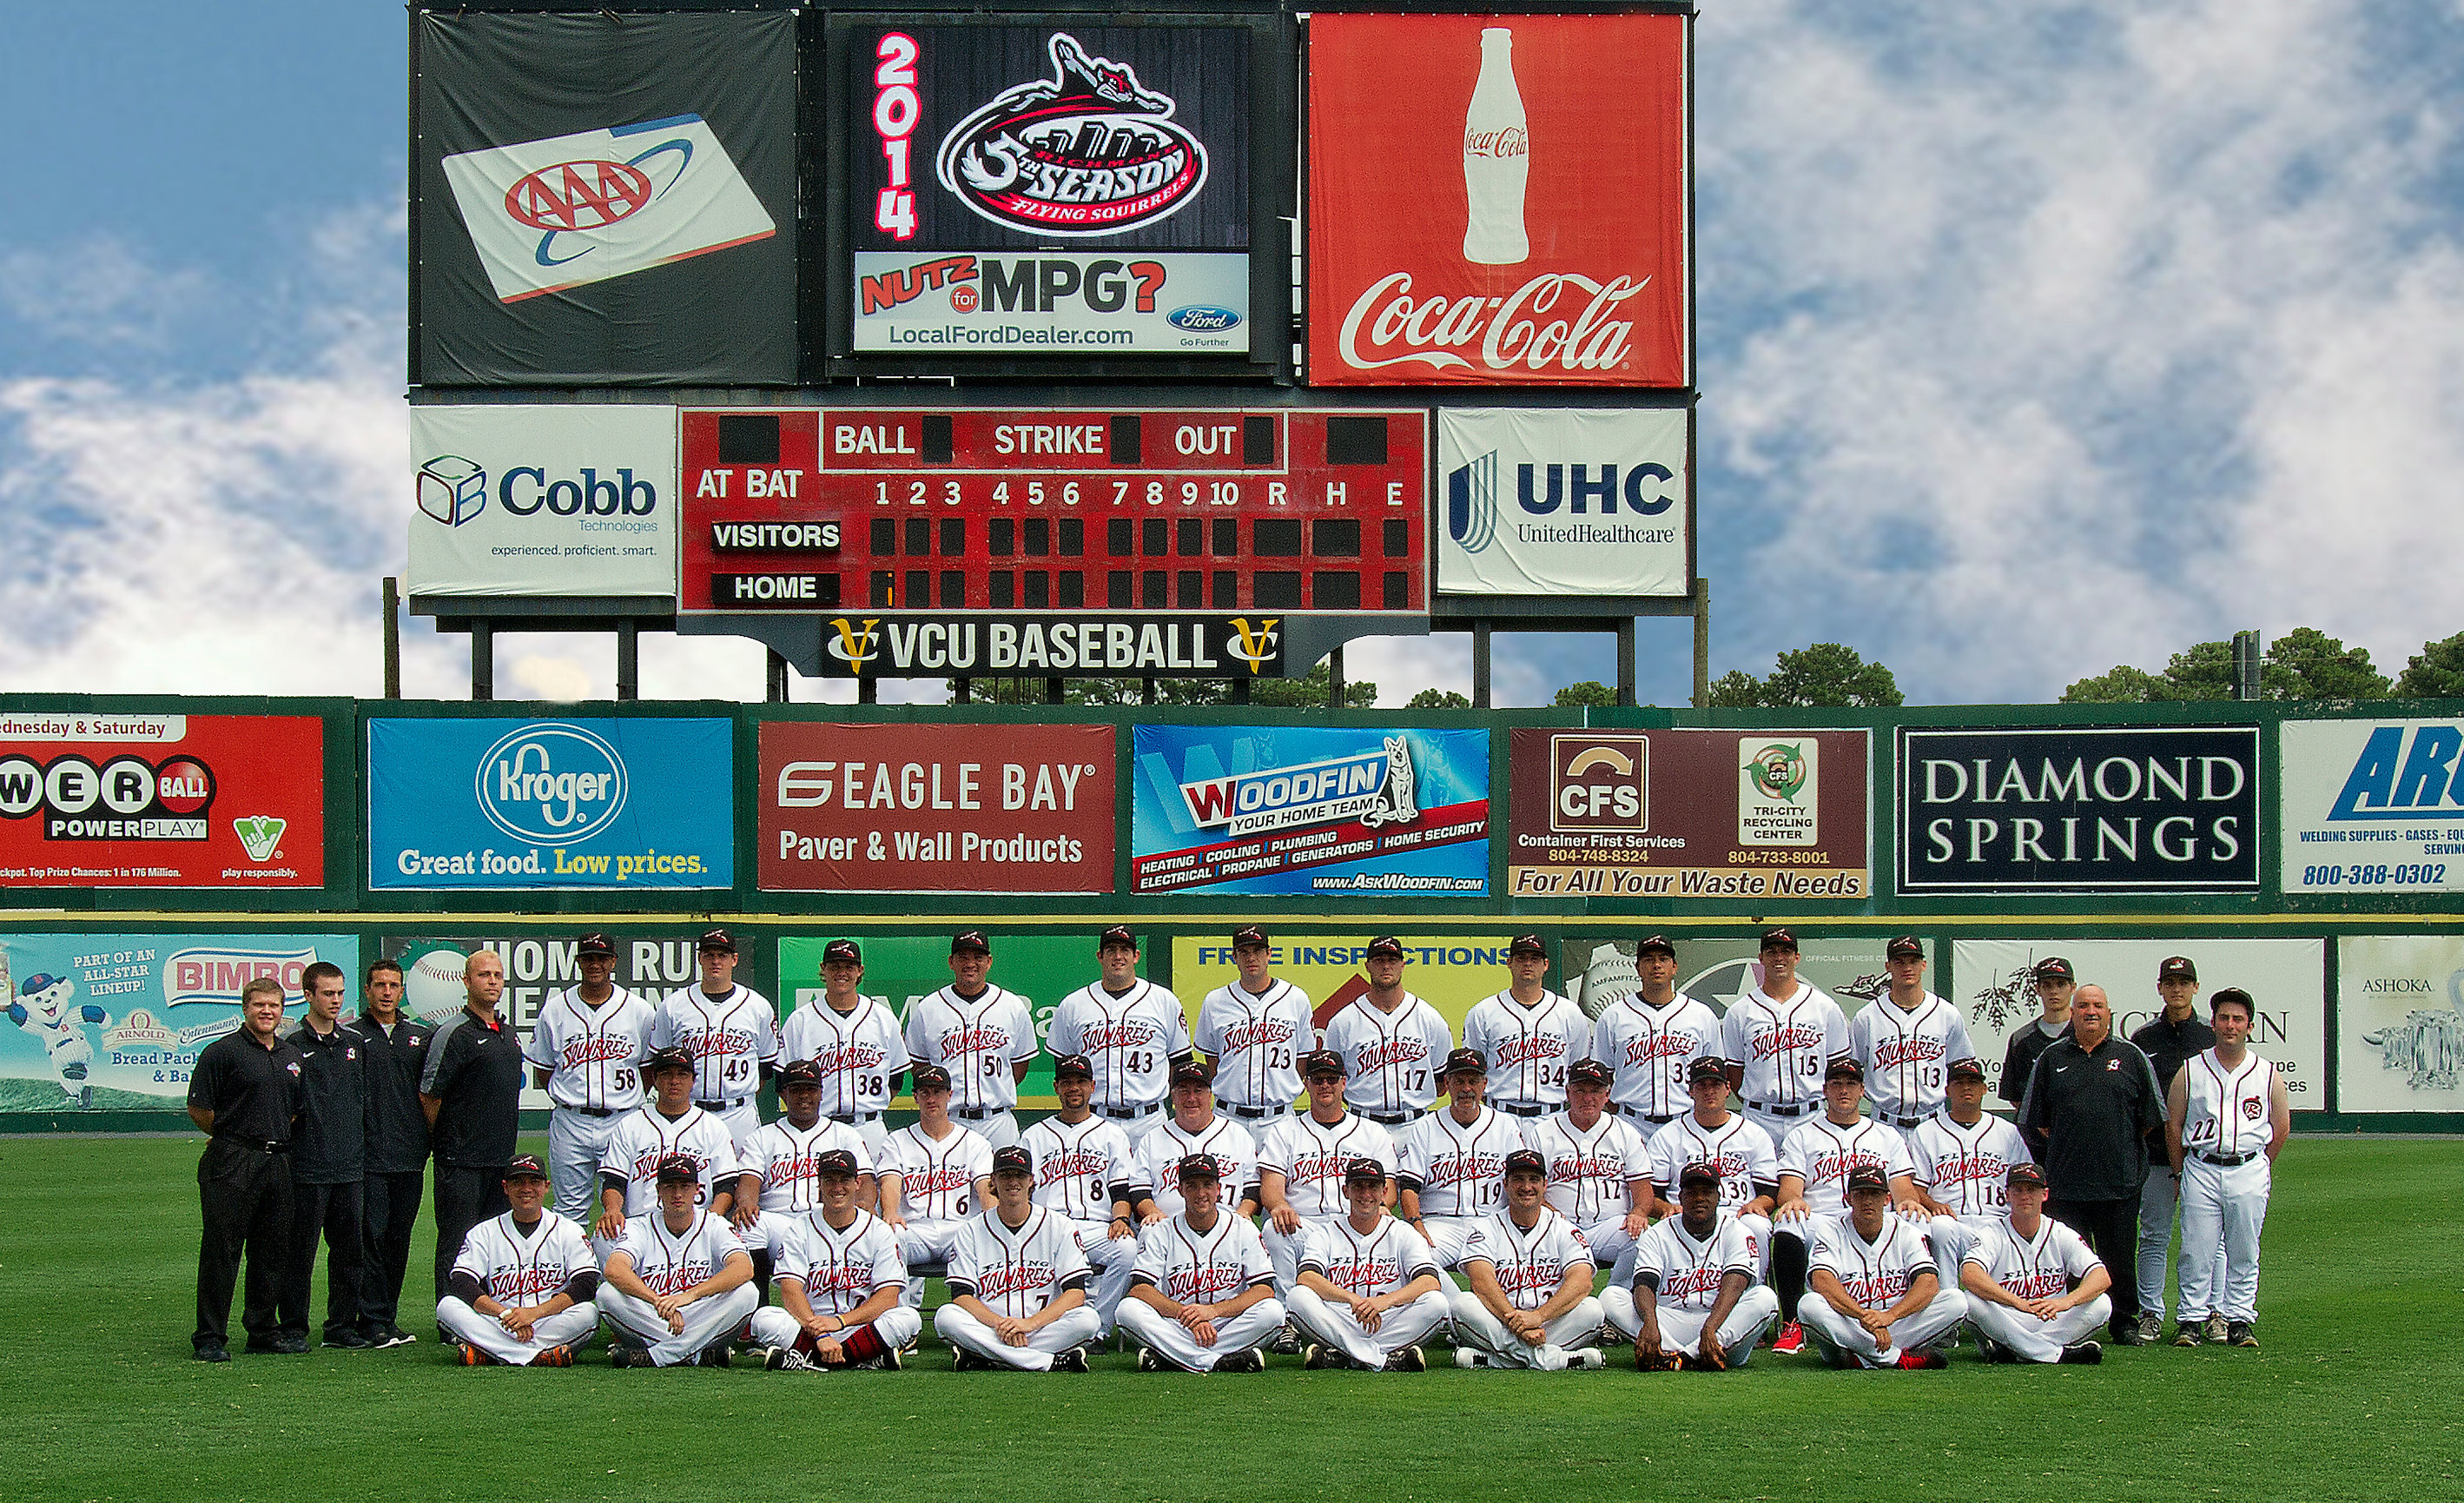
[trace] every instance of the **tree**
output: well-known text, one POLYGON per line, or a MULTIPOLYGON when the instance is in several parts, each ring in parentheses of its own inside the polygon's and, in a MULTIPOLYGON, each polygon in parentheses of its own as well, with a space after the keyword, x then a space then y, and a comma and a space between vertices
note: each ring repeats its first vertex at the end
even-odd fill
POLYGON ((1815 643, 1804 649, 1777 654, 1775 671, 1764 680, 1735 669, 1711 685, 1710 705, 1719 708, 1872 708, 1899 706, 1904 699, 1890 670, 1879 662, 1867 663, 1855 650, 1837 643, 1815 643))
POLYGON ((2129 665, 2119 665, 2105 674, 2076 681, 2064 691, 2059 703, 2146 703, 2163 697, 2164 680, 2129 665))
POLYGON ((2393 690, 2387 677, 2376 670, 2365 648, 2346 649, 2342 642, 2311 628, 2299 628, 2269 644, 2264 655, 2262 689, 2268 690, 2273 675, 2281 671, 2284 694, 2266 692, 2263 696, 2308 699, 2374 699, 2387 697, 2393 690))
POLYGON ((1601 682, 1595 680, 1585 680, 1564 686, 1556 692, 1552 703, 1558 707, 1615 707, 1617 702, 1617 691, 1601 682))
POLYGON ((1740 670, 1731 670, 1709 685, 1708 706, 1712 708, 1756 708, 1762 705, 1762 681, 1740 670))
POLYGON ((1431 687, 1420 691, 1407 702, 1406 709, 1465 709, 1472 708, 1469 698, 1458 692, 1431 687))
MULTIPOLYGON (((2347 649, 2341 641, 2314 629, 2299 627, 2267 646, 2260 663, 2259 696, 2268 700, 2384 698, 2393 692, 2387 677, 2376 671, 2365 649, 2347 649)), ((2231 640, 2202 642, 2172 655, 2161 676, 2123 664, 2101 675, 2075 682, 2062 696, 2062 703, 2140 703, 2224 701, 2237 696, 2231 640)))
POLYGON ((2412 655, 2392 688, 2394 695, 2407 697, 2464 697, 2464 632, 2445 639, 2427 642, 2422 652, 2412 655))

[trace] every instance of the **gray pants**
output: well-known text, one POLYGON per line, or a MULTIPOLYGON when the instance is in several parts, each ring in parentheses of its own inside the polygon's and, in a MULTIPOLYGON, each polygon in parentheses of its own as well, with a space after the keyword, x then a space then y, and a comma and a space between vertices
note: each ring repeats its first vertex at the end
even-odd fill
POLYGON ((2135 1281, 2139 1310, 2162 1319, 2166 1312, 2165 1289, 2167 1280, 2168 1245, 2173 1234, 2181 1178, 2164 1163, 2153 1164, 2143 1186, 2140 1201, 2135 1281))

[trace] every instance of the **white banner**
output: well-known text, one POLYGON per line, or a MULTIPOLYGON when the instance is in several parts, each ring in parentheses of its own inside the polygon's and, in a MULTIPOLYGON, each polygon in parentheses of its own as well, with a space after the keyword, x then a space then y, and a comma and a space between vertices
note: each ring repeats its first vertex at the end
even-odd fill
POLYGON ((2342 938, 2339 942, 2338 1106, 2343 1113, 2464 1112, 2464 939, 2453 935, 2342 938))
POLYGON ((1118 252, 1103 254, 1045 252, 1023 254, 858 253, 854 347, 861 351, 922 354, 1244 353, 1250 349, 1249 260, 1246 254, 1118 252))
POLYGON ((1685 596, 1688 592, 1687 424, 1683 410, 1446 409, 1439 413, 1439 459, 1444 525, 1438 562, 1439 593, 1522 596, 1685 596))
POLYGON ((2464 721, 2450 719, 2384 720, 2358 718, 2284 722, 2280 729, 2281 790, 2280 888, 2287 895, 2318 893, 2464 893, 2464 721))
POLYGON ((676 418, 671 406, 637 405, 610 407, 553 406, 413 407, 409 415, 411 495, 407 581, 413 596, 672 596, 676 590, 676 418))

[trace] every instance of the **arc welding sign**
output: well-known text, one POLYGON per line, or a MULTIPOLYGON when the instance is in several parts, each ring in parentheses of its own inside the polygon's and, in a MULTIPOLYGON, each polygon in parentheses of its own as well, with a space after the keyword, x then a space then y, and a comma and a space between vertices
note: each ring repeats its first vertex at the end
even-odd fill
POLYGON ((2464 892, 2464 719, 2287 720, 2280 730, 2281 805, 2280 883, 2284 894, 2464 892))
POLYGON ((1688 478, 1690 455, 1685 413, 1680 410, 1443 409, 1438 415, 1441 532, 1438 555, 1440 593, 1519 596, 1686 596, 1690 591, 1688 478))

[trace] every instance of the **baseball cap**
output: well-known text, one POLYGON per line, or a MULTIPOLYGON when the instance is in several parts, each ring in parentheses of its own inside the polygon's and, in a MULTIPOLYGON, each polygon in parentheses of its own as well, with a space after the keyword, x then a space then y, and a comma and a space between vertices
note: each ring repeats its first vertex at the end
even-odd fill
POLYGON ((641 1072, 646 1077, 654 1076, 663 1071, 671 1069, 681 1069, 690 1072, 695 1068, 693 1059, 690 1052, 681 1048, 671 1046, 651 1050, 645 1058, 641 1072))
POLYGON ((1441 1074, 1469 1073, 1483 1076, 1486 1074, 1485 1059, 1482 1051, 1468 1048, 1456 1048, 1447 1054, 1441 1074))
POLYGON ((824 1079, 823 1072, 817 1062, 812 1060, 797 1060, 790 1062, 779 1070, 775 1078, 778 1088, 781 1091, 795 1087, 821 1087, 824 1079))
POLYGON ((1851 1192, 1861 1189, 1868 1189, 1887 1192, 1889 1186, 1887 1177, 1880 1166, 1869 1163, 1858 1163, 1851 1168, 1846 1176, 1845 1188, 1851 1192))
POLYGON ((1193 1057, 1175 1063, 1170 1073, 1169 1082, 1174 1087, 1185 1085, 1211 1086, 1215 1076, 1214 1069, 1203 1060, 1193 1057))
POLYGON ((975 952, 989 955, 990 949, 989 940, 983 931, 973 929, 959 932, 952 938, 950 953, 954 955, 965 952, 975 952))
POLYGON ((1340 1055, 1332 1050, 1320 1050, 1303 1052, 1298 1061, 1300 1072, 1305 1077, 1329 1074, 1340 1077, 1347 1075, 1346 1068, 1340 1055))
POLYGON ((926 1064, 913 1068, 911 1079, 913 1090, 937 1089, 943 1091, 950 1091, 953 1085, 952 1078, 947 1069, 939 1065, 926 1064))
POLYGON ((2178 980, 2197 981, 2198 977, 2195 965, 2188 957, 2174 956, 2166 959, 2160 963, 2158 978, 2159 982, 2178 980))
POLYGON ((515 1157, 508 1165, 501 1178, 507 1180, 533 1178, 544 1180, 551 1178, 537 1154, 522 1154, 515 1157))
POLYGON ((661 1184, 679 1183, 697 1183, 700 1178, 699 1169, 692 1159, 679 1154, 671 1154, 660 1159, 656 1171, 656 1182, 661 1184))
POLYGON ((1386 958, 1402 959, 1404 951, 1397 939, 1392 936, 1377 936, 1369 940, 1366 953, 1368 959, 1386 958))
POLYGON ((1688 1068, 1688 1080, 1689 1084, 1714 1079, 1727 1080, 1727 1063, 1718 1056, 1705 1055, 1694 1059, 1688 1068))
POLYGON ((2224 987, 2216 991, 2210 1000, 2211 1017, 2218 1008, 2230 1003, 2237 1003, 2243 1006, 2249 1016, 2255 1018, 2256 1010, 2255 1001, 2246 990, 2236 987, 2224 987))
POLYGON ((737 953, 737 946, 730 931, 726 928, 715 926, 704 931, 697 939, 696 948, 697 952, 737 953))
POLYGON ((1674 958, 1675 954, 1673 942, 1664 933, 1655 933, 1645 937, 1639 941, 1637 947, 1638 958, 1646 953, 1659 952, 1674 958))
POLYGON ((1679 1174, 1679 1183, 1681 1188, 1699 1183, 1705 1183, 1715 1186, 1721 1184, 1721 1177, 1716 1167, 1705 1161, 1697 1160, 1685 1164, 1679 1174))
POLYGON ((1114 925, 1104 930, 1099 937, 1098 949, 1118 945, 1125 945, 1134 950, 1139 947, 1137 938, 1127 925, 1114 925))
POLYGON ((1971 1057, 1954 1061, 1947 1067, 1947 1077, 1951 1080, 1970 1080, 1981 1082, 1987 1078, 1987 1072, 1981 1060, 1971 1057))
POLYGON ((827 964, 836 962, 862 963, 861 949, 854 941, 843 939, 830 941, 825 945, 821 963, 827 964))
POLYGON ((2047 957, 2035 963, 2032 974, 2035 981, 2070 981, 2076 978, 2070 962, 2063 957, 2047 957))
POLYGON ((2042 1168, 2034 1162, 2022 1162, 2011 1166, 2006 1175, 2006 1184, 2012 1187, 2048 1188, 2048 1180, 2042 1168))
POLYGON ((1060 1056, 1056 1059, 1053 1070, 1054 1078, 1072 1077, 1092 1079, 1093 1073, 1091 1063, 1086 1055, 1073 1053, 1060 1056))
POLYGON ((854 1176, 859 1172, 854 1154, 843 1149, 832 1149, 824 1151, 815 1158, 815 1173, 822 1176, 854 1176))
POLYGON ((1270 946, 1270 939, 1262 927, 1253 924, 1244 926, 1235 932, 1231 939, 1232 946, 1236 949, 1254 946, 1270 946))
POLYGON ((1025 1148, 1017 1144, 995 1149, 992 1158, 992 1172, 996 1174, 1007 1172, 1032 1175, 1035 1170, 1033 1155, 1025 1148))
POLYGON ((1200 1179, 1221 1181, 1221 1166, 1211 1154, 1192 1153, 1178 1159, 1176 1165, 1176 1179, 1181 1182, 1200 1179))
POLYGON ((1613 1072, 1607 1065, 1599 1060, 1587 1058, 1577 1061, 1569 1068, 1567 1078, 1569 1083, 1589 1086, 1607 1086, 1613 1082, 1613 1072))
POLYGON ((1925 957, 1922 940, 1916 935, 1902 935, 1887 941, 1886 960, 1916 959, 1922 960, 1925 957))
POLYGON ((1514 1150, 1505 1157, 1502 1173, 1508 1176, 1520 1172, 1537 1173, 1545 1176, 1547 1172, 1546 1162, 1542 1155, 1536 1151, 1526 1148, 1514 1150))
POLYGON ((1537 933, 1525 933, 1514 936, 1509 943, 1508 950, 1509 957, 1525 956, 1545 958, 1547 954, 1546 946, 1537 933))
POLYGON ((1347 1183, 1383 1183, 1388 1177, 1384 1167, 1374 1158, 1353 1158, 1347 1162, 1344 1178, 1347 1183))
POLYGON ((1844 1079, 1861 1082, 1865 1077, 1864 1068, 1860 1062, 1854 1058, 1842 1058, 1832 1061, 1826 1070, 1824 1078, 1826 1082, 1844 1079))
POLYGON ((584 932, 578 938, 576 948, 577 958, 612 958, 616 953, 614 942, 605 933, 599 931, 584 932))
POLYGON ((1797 939, 1791 929, 1784 927, 1776 927, 1764 932, 1759 940, 1758 950, 1778 950, 1796 951, 1800 948, 1797 939))

